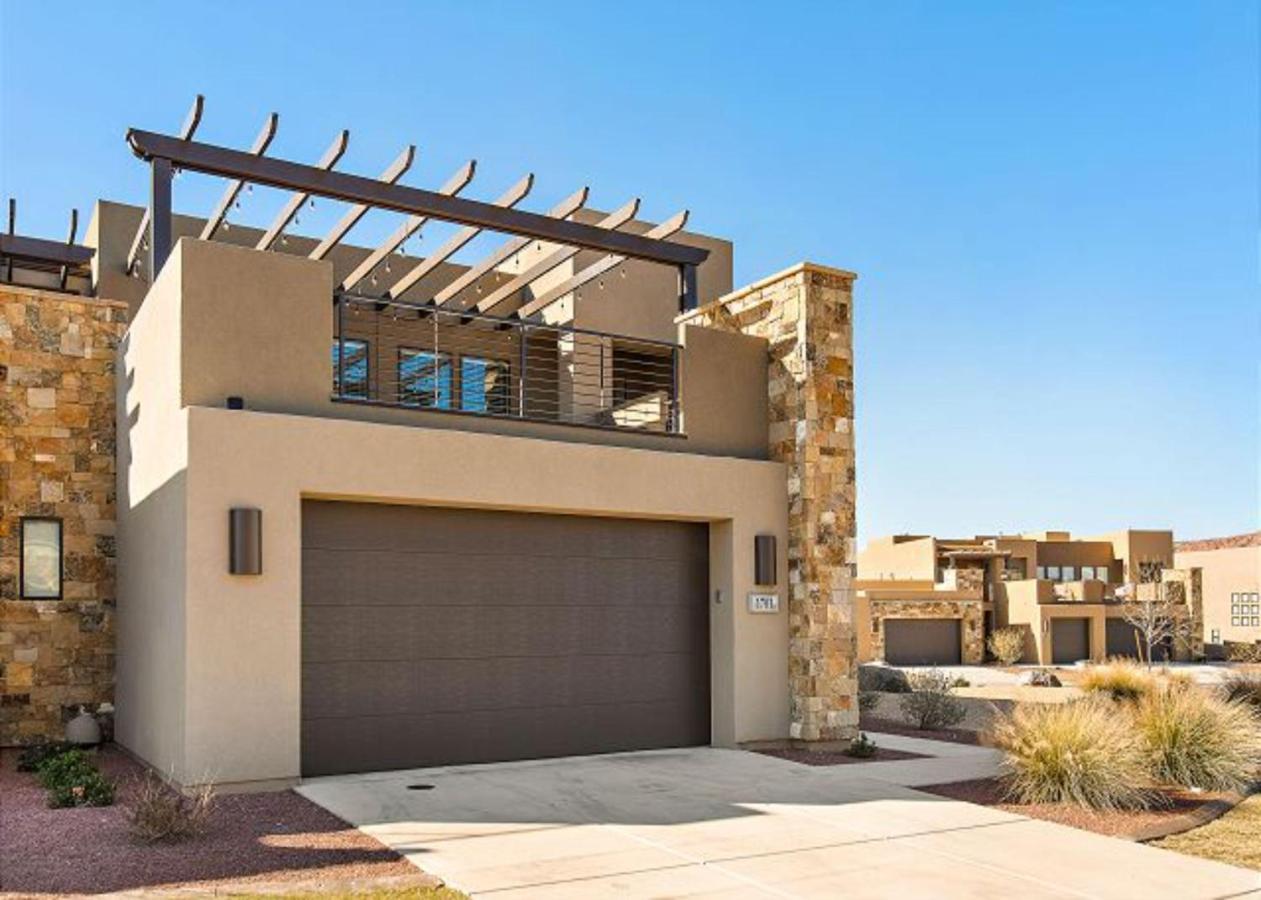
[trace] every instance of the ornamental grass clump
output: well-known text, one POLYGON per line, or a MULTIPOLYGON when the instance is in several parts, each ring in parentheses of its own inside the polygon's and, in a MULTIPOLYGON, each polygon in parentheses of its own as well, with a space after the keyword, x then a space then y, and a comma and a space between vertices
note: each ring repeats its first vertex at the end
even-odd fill
POLYGON ((1261 716, 1261 676, 1242 674, 1232 676, 1224 681, 1221 686, 1223 697, 1229 701, 1240 701, 1248 705, 1256 715, 1261 716))
POLYGON ((995 720, 991 733, 993 743, 1005 753, 1004 763, 1009 776, 1009 797, 1025 804, 1064 803, 1099 810, 1141 809, 1151 806, 1158 796, 1151 788, 1144 748, 1127 715, 1119 715, 1115 704, 1101 697, 1091 697, 1063 704, 1024 704, 995 720))
POLYGON ((1156 680, 1149 672, 1131 662, 1120 660, 1114 660, 1105 664, 1091 666, 1086 669, 1079 683, 1080 690, 1088 694, 1103 694, 1114 700, 1136 700, 1150 693, 1156 686, 1156 680))
POLYGON ((213 788, 206 784, 189 797, 169 787, 150 770, 135 784, 128 810, 130 833, 137 841, 149 844, 178 842, 201 835, 206 829, 213 813, 216 800, 213 788))
POLYGON ((1246 790, 1261 773, 1261 727, 1244 701, 1224 700, 1205 691, 1190 689, 1165 688, 1151 692, 1136 705, 1133 717, 1134 727, 1144 743, 1152 776, 1161 782, 1206 790, 1246 790))

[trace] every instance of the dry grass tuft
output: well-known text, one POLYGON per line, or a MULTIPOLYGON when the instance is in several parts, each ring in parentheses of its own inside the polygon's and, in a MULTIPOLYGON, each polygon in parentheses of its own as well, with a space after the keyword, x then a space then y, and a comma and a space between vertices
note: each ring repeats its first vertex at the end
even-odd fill
POLYGON ((1156 686, 1157 682, 1151 673, 1132 662, 1124 660, 1113 660, 1104 664, 1091 666, 1086 669, 1079 682, 1080 689, 1087 694, 1104 694, 1115 700, 1136 700, 1150 693, 1156 686))
POLYGON ((1261 769, 1261 726, 1245 702, 1224 700, 1204 691, 1167 688, 1150 692, 1134 707, 1134 727, 1146 745, 1152 775, 1162 782, 1207 790, 1244 790, 1250 786, 1261 769))
POLYGON ((131 836, 143 843, 177 842, 197 836, 204 832, 214 807, 215 795, 212 785, 203 785, 193 796, 186 796, 169 787, 150 770, 137 781, 129 807, 128 816, 131 836))
POLYGON ((1159 796, 1151 789, 1144 748, 1127 716, 1118 715, 1114 704, 1097 696, 1062 704, 1025 704, 995 720, 991 734, 994 744, 1004 751, 1012 799, 1025 804, 1066 803, 1092 809, 1109 810, 1149 808, 1159 796))

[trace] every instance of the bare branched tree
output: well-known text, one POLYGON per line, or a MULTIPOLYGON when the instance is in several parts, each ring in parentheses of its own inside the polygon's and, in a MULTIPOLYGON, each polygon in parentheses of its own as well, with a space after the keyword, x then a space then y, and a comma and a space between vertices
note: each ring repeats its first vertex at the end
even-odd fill
POLYGON ((1125 621, 1135 629, 1140 661, 1151 667, 1156 647, 1190 643, 1194 622, 1179 583, 1162 581, 1161 568, 1158 563, 1139 563, 1139 581, 1124 583, 1117 588, 1116 598, 1123 603, 1122 614, 1125 621))

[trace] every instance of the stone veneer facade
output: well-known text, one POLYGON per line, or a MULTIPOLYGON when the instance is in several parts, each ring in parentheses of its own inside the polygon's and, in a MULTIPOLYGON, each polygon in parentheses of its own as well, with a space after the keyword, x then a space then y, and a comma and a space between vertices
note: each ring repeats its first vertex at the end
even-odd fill
POLYGON ((874 598, 869 600, 871 628, 871 658, 879 660, 885 659, 885 622, 890 619, 961 619, 961 660, 964 665, 983 665, 985 650, 984 617, 983 601, 976 599, 892 599, 874 598))
POLYGON ((126 325, 126 305, 64 293, 0 285, 0 746, 62 737, 65 722, 82 706, 93 712, 108 712, 113 698, 115 576, 115 349, 126 325), (19 587, 20 519, 24 516, 50 516, 62 519, 64 564, 61 600, 22 600, 19 587))
POLYGON ((853 580, 856 575, 856 528, 852 325, 854 273, 803 263, 735 292, 681 317, 684 322, 766 338, 769 342, 769 457, 787 464, 789 504, 788 573, 790 736, 800 740, 840 740, 855 736, 858 724, 853 580))

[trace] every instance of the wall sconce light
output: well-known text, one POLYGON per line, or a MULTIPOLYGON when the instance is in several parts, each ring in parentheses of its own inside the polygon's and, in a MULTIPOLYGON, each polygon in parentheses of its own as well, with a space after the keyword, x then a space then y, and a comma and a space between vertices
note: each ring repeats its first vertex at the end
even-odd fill
POLYGON ((774 586, 777 582, 777 551, 775 535, 755 535, 755 584, 761 586, 774 586))
POLYGON ((262 559, 261 510, 257 508, 237 507, 229 510, 230 574, 237 575, 258 575, 262 573, 262 559))

